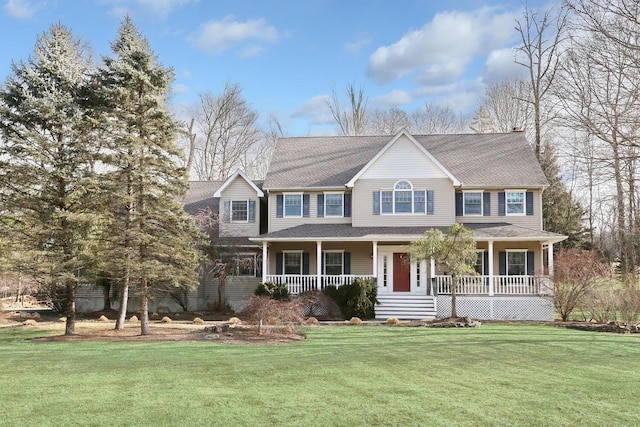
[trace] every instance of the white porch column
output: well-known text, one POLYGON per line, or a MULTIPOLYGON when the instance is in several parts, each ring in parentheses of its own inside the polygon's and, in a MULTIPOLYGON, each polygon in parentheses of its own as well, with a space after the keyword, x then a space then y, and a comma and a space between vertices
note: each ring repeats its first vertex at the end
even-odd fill
POLYGON ((372 242, 372 272, 372 276, 377 279, 378 265, 378 246, 377 241, 373 241, 375 242, 372 242))
POLYGON ((264 284, 267 280, 268 270, 268 266, 269 264, 268 259, 267 242, 263 242, 262 247, 262 281, 264 284))
POLYGON ((489 290, 489 296, 494 296, 494 258, 493 241, 488 241, 488 262, 489 290))
POLYGON ((435 259, 432 257, 430 257, 430 268, 428 278, 428 288, 430 291, 429 295, 436 295, 436 289, 434 289, 434 279, 433 279, 435 275, 435 259))
POLYGON ((316 283, 316 289, 320 290, 321 286, 322 266, 322 242, 317 240, 316 268, 316 276, 317 274, 316 283))
POLYGON ((553 254, 553 243, 549 241, 548 246, 548 273, 549 276, 553 276, 554 273, 553 268, 554 257, 553 254))

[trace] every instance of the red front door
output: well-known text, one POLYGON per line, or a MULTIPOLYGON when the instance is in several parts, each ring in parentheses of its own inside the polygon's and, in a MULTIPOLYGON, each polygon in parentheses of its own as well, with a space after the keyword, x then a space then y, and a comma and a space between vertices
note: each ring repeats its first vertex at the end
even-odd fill
POLYGON ((406 253, 393 253, 393 292, 410 292, 411 288, 410 283, 410 270, 409 255, 406 253))

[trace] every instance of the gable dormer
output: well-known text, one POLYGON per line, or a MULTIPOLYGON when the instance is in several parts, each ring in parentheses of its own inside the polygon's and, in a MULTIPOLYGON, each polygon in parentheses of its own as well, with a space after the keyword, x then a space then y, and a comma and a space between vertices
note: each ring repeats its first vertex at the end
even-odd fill
POLYGON ((238 170, 226 180, 213 195, 220 200, 219 204, 220 208, 219 216, 220 218, 220 236, 247 237, 256 236, 260 234, 260 217, 261 205, 260 200, 265 196, 258 184, 249 179, 242 171, 238 170))

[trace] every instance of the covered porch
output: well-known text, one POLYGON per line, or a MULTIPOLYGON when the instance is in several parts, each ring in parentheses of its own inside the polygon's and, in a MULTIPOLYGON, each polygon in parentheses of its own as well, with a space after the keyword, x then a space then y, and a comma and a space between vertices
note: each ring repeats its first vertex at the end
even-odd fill
MULTIPOLYGON (((322 290, 328 286, 340 286, 351 283, 358 278, 374 280, 378 289, 378 296, 381 306, 376 308, 376 317, 388 317, 423 318, 436 316, 438 300, 451 295, 452 277, 445 271, 438 271, 435 260, 411 261, 407 248, 409 242, 421 238, 425 229, 412 227, 352 227, 346 224, 332 225, 303 225, 253 238, 262 245, 263 261, 262 280, 285 285, 291 294, 314 290, 322 290), (403 307, 412 307, 410 314, 403 307)), ((457 295, 471 297, 517 297, 538 297, 547 298, 553 294, 553 286, 549 276, 553 274, 553 244, 564 239, 560 235, 504 224, 469 224, 476 237, 478 252, 477 274, 459 278, 456 290, 457 295)))

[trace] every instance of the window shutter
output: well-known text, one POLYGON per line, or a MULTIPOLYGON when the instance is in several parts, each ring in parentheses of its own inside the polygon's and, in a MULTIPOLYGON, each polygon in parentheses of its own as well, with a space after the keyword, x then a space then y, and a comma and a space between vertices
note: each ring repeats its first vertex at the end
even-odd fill
POLYGON ((343 255, 343 271, 345 275, 347 275, 351 274, 350 257, 350 252, 344 252, 343 255))
POLYGON ((302 274, 304 275, 308 275, 309 273, 309 253, 307 252, 303 252, 302 257, 302 274))
POLYGON ((491 193, 487 192, 483 192, 483 215, 486 216, 490 216, 491 214, 491 203, 490 201, 491 197, 491 193))
POLYGON ((226 222, 230 222, 231 202, 232 201, 227 200, 223 202, 225 203, 224 204, 223 221, 226 222))
POLYGON ((303 217, 309 217, 309 211, 310 195, 308 194, 303 194, 303 217))
POLYGON ((276 275, 282 275, 283 273, 283 253, 281 252, 277 252, 276 255, 276 275))
POLYGON ((458 216, 462 216, 463 214, 463 193, 459 192, 455 193, 455 215, 458 216))
POLYGON ((250 200, 248 204, 248 221, 251 222, 255 222, 255 218, 256 212, 255 213, 256 208, 256 204, 255 200, 250 200))
POLYGON ((324 217, 324 194, 318 194, 317 197, 317 217, 322 218, 320 217, 324 217))
POLYGON ((280 194, 276 196, 277 203, 276 216, 278 218, 282 218, 283 216, 283 196, 284 195, 280 194))
POLYGON ((375 215, 379 215, 380 213, 380 191, 374 191, 373 194, 373 214, 375 215))
POLYGON ((432 190, 427 190, 426 195, 426 212, 429 216, 434 214, 434 191, 432 190))
POLYGON ((532 251, 527 251, 527 275, 533 275, 534 273, 534 266, 535 268, 534 261, 534 252, 532 251))
POLYGON ((484 251, 483 256, 483 271, 484 275, 488 275, 489 273, 489 253, 488 251, 484 251))
POLYGON ((527 192, 526 193, 526 215, 533 215, 533 192, 529 191, 527 192))
POLYGON ((500 253, 499 251, 499 275, 506 275, 506 253, 505 251, 501 251, 500 253))
POLYGON ((345 192, 343 201, 344 205, 344 216, 347 217, 351 217, 351 200, 352 196, 351 193, 346 193, 345 192))
POLYGON ((505 192, 499 192, 498 195, 498 214, 501 216, 505 216, 506 209, 505 204, 505 192))

